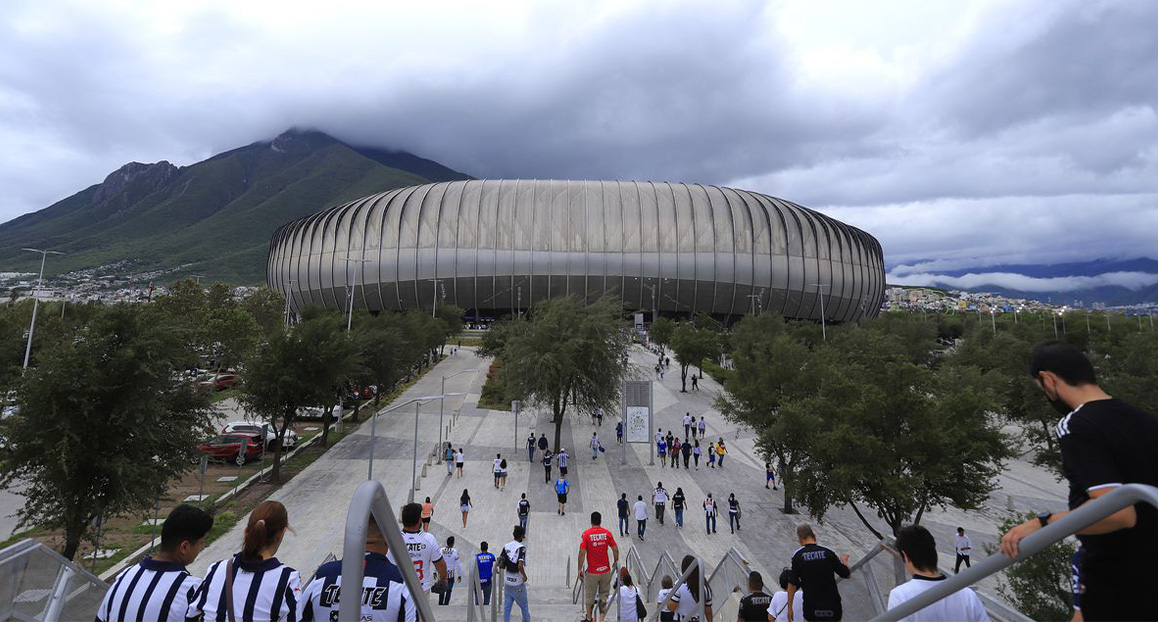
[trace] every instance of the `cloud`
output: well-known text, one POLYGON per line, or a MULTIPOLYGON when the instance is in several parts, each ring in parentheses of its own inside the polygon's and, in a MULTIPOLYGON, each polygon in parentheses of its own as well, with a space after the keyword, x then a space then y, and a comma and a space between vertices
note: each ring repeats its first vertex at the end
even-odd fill
POLYGON ((1094 289, 1099 287, 1114 286, 1125 287, 1135 291, 1158 283, 1158 274, 1139 272, 1114 272, 1091 276, 1038 278, 1015 273, 1001 272, 969 273, 959 277, 925 273, 917 273, 900 275, 888 274, 887 281, 891 284, 921 286, 939 286, 965 290, 996 286, 1002 289, 1031 293, 1066 292, 1094 289))
POLYGON ((197 3, 89 3, 78 0, 16 0, 0 16, 0 203, 0 221, 45 206, 96 182, 129 160, 189 163, 297 126, 320 129, 352 144, 406 149, 479 177, 607 178, 727 184, 791 199, 860 226, 881 239, 890 266, 935 259, 961 267, 1156 254, 1151 234, 1158 228, 1158 40, 1151 31, 1158 18, 1158 3, 1141 0, 980 0, 958 3, 782 0, 776 3, 598 1, 587 3, 475 2, 373 3, 339 0, 326 3, 209 0, 197 3))

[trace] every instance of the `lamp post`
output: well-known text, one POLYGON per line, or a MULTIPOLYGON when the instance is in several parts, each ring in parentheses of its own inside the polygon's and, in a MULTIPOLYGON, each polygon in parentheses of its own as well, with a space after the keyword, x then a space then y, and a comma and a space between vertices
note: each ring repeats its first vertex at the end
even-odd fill
POLYGON ((991 322, 993 334, 996 335, 995 314, 995 309, 991 307, 990 311, 991 317, 991 322))
MULTIPOLYGON (((438 463, 441 464, 443 459, 442 449, 443 439, 442 433, 443 429, 444 398, 440 398, 439 440, 438 444, 440 451, 438 455, 438 463)), ((440 394, 445 395, 445 383, 446 379, 465 373, 472 372, 477 374, 478 370, 477 368, 474 369, 465 369, 442 376, 441 381, 440 394)))
MULTIPOLYGON (((433 283, 434 285, 434 293, 432 307, 432 318, 436 318, 436 312, 437 304, 439 297, 440 286, 442 288, 442 281, 439 279, 434 279, 433 283)), ((445 292, 443 287, 442 294, 444 295, 441 297, 445 298, 445 292)))
MULTIPOLYGON (((821 310, 822 330, 822 340, 826 342, 826 316, 824 302, 824 294, 819 294, 821 310)), ((819 289, 830 288, 830 285, 817 283, 815 284, 810 284, 811 287, 815 287, 819 289)))
POLYGON ((23 248, 24 251, 39 253, 42 255, 42 260, 36 289, 34 295, 34 307, 27 341, 25 354, 22 369, 26 370, 29 364, 31 346, 33 338, 38 309, 39 295, 42 288, 43 276, 47 254, 63 255, 63 252, 48 250, 29 248, 23 248))
POLYGON ((1058 333, 1057 324, 1057 314, 1053 314, 1053 327, 1055 335, 1055 339, 1057 339, 1059 335, 1058 333))
POLYGON ((415 419, 414 450, 412 468, 412 484, 409 496, 410 502, 413 502, 417 479, 416 471, 417 459, 418 423, 419 405, 452 396, 463 396, 463 392, 423 396, 414 398, 390 407, 375 414, 371 419, 371 439, 368 466, 368 480, 372 478, 374 452, 376 441, 376 421, 379 416, 415 403, 415 419))
POLYGON ((287 283, 285 299, 285 308, 284 312, 285 324, 287 329, 290 323, 290 306, 291 286, 298 281, 295 279, 288 279, 287 283))
POLYGON ((348 291, 347 298, 347 315, 348 313, 347 329, 348 335, 352 327, 352 315, 354 303, 354 294, 357 283, 361 276, 361 268, 364 263, 371 262, 374 260, 362 258, 354 258, 347 256, 345 259, 348 268, 350 263, 356 263, 358 270, 354 285, 349 285, 348 269, 347 271, 347 287, 348 291))

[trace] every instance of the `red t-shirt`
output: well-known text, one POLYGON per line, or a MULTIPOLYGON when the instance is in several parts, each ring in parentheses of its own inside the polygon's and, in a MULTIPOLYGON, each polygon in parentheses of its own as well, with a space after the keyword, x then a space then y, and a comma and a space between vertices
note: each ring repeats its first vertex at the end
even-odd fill
POLYGON ((616 543, 611 532, 600 526, 590 528, 582 533, 580 549, 586 551, 587 567, 587 572, 599 574, 611 571, 608 552, 609 547, 616 543))

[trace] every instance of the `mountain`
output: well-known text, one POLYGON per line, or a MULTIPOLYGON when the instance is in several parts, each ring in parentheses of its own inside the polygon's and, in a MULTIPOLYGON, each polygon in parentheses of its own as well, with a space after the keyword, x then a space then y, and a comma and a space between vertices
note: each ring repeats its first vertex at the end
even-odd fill
POLYGON ((35 271, 39 264, 35 256, 21 251, 21 247, 49 248, 67 253, 50 261, 45 274, 55 274, 112 265, 101 272, 122 275, 166 270, 165 282, 190 273, 238 284, 263 283, 269 241, 275 229, 286 222, 330 206, 389 189, 438 181, 469 179, 467 175, 406 152, 351 146, 321 132, 292 129, 271 140, 261 141, 220 154, 192 165, 179 168, 165 161, 149 164, 132 162, 113 172, 104 181, 43 209, 0 224, 0 263, 6 270, 35 271))
POLYGON ((1124 306, 1158 303, 1158 260, 1144 257, 1134 258, 1102 258, 1084 262, 1072 262, 1056 264, 1024 264, 994 265, 948 269, 920 269, 922 262, 907 266, 896 266, 890 269, 888 282, 904 285, 928 285, 973 292, 990 292, 1018 298, 1034 299, 1060 305, 1081 301, 1086 307, 1096 302, 1112 306, 1124 306))

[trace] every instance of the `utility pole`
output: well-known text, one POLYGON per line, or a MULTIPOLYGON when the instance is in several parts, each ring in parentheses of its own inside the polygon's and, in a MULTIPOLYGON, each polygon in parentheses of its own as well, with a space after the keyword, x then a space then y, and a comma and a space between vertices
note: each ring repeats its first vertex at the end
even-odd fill
POLYGON ((34 295, 34 307, 27 341, 25 354, 22 369, 26 370, 29 364, 31 346, 33 338, 38 308, 39 298, 43 282, 43 276, 47 254, 63 255, 63 252, 30 248, 23 248, 24 251, 39 253, 42 255, 42 260, 36 289, 34 295))
POLYGON ((517 317, 521 317, 521 284, 516 287, 517 295, 517 307, 516 305, 517 313, 517 317))
MULTIPOLYGON (((824 303, 824 295, 822 293, 818 294, 820 300, 822 327, 822 338, 826 343, 826 315, 824 303)), ((816 283, 818 284, 810 284, 811 286, 816 287, 820 290, 826 288, 830 288, 830 285, 816 283)))
POLYGON ((347 264, 347 313, 348 315, 347 328, 348 335, 352 327, 352 316, 355 296, 354 295, 356 285, 361 276, 361 268, 363 264, 374 260, 361 258, 353 258, 348 256, 344 259, 347 264), (350 283, 349 278, 349 263, 356 263, 358 276, 354 279, 354 283, 350 283))
POLYGON ((432 318, 436 318, 436 312, 439 292, 439 288, 441 284, 441 280, 435 279, 433 283, 434 285, 434 292, 432 306, 432 318))
POLYGON ((284 311, 285 325, 288 329, 290 322, 290 306, 291 294, 290 290, 297 281, 294 279, 288 279, 287 284, 285 298, 285 309, 284 311))

